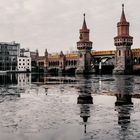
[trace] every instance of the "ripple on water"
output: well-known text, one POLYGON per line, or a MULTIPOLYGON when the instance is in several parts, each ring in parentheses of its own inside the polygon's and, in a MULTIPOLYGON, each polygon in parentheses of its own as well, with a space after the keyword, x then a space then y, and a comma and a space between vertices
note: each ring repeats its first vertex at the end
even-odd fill
POLYGON ((115 94, 121 95, 128 92, 133 94, 140 93, 139 85, 138 81, 140 81, 140 77, 125 76, 127 77, 107 76, 91 76, 90 79, 86 78, 76 77, 79 81, 78 83, 74 84, 47 85, 41 85, 37 86, 32 84, 31 88, 25 89, 25 92, 21 93, 21 97, 14 99, 6 99, 0 103, 0 136, 7 135, 8 139, 11 134, 11 138, 18 139, 33 139, 35 140, 40 139, 42 140, 47 138, 47 140, 69 140, 73 139, 80 140, 88 140, 99 139, 103 140, 110 139, 116 140, 131 139, 139 139, 140 133, 139 134, 140 126, 139 120, 140 113, 139 106, 140 102, 139 99, 132 98, 133 106, 125 105, 116 106, 115 103, 118 98, 115 94), (77 99, 79 95, 83 94, 83 92, 92 96, 93 98, 93 104, 87 105, 77 104, 77 99), (83 116, 89 116, 87 122, 83 122, 83 116), (129 124, 121 118, 130 117, 128 120, 129 124), (86 126, 86 134, 85 131, 85 124, 86 126))

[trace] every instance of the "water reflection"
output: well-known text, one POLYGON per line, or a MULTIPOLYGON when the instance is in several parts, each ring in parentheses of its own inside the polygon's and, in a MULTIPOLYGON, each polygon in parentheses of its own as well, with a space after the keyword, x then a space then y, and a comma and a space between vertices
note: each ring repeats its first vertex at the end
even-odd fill
POLYGON ((27 86, 31 85, 31 74, 30 74, 20 73, 22 74, 18 74, 17 78, 18 76, 18 87, 22 88, 26 88, 27 86))
POLYGON ((17 75, 15 74, 6 74, 4 75, 0 75, 0 85, 4 85, 3 86, 11 84, 17 84, 17 75))
POLYGON ((12 73, 10 74, 0 75, 0 102, 2 102, 6 100, 6 101, 8 100, 12 100, 16 99, 16 98, 21 96, 20 92, 21 93, 26 92, 24 91, 28 88, 26 87, 29 86, 31 82, 31 78, 30 74, 18 74, 12 73))
POLYGON ((39 83, 37 82, 43 82, 44 84, 44 80, 45 76, 44 74, 31 74, 31 80, 33 83, 35 82, 39 83))
MULTIPOLYGON (((58 138, 56 137, 63 136, 59 139, 64 140, 67 134, 70 140, 75 130, 75 139, 85 139, 89 140, 94 138, 95 139, 115 139, 113 140, 122 139, 129 139, 130 133, 135 129, 140 130, 139 126, 135 127, 139 119, 138 119, 139 113, 134 119, 134 114, 132 110, 136 108, 133 108, 133 103, 137 100, 132 100, 132 97, 134 97, 134 91, 139 94, 139 90, 135 90, 135 81, 137 81, 137 86, 139 86, 140 77, 136 78, 132 76, 103 76, 105 75, 99 76, 91 75, 93 76, 59 77, 49 77, 43 75, 18 74, 9 75, 0 77, 2 81, 0 85, 0 94, 17 93, 22 96, 19 98, 18 96, 18 101, 11 98, 13 102, 5 102, 0 104, 0 113, 4 112, 2 117, 0 119, 0 129, 3 128, 7 130, 11 128, 5 127, 8 122, 8 126, 12 126, 14 130, 14 124, 18 129, 15 131, 30 132, 32 136, 36 133, 39 137, 45 130, 45 134, 41 137, 49 139, 48 136, 58 138), (50 80, 47 84, 45 80, 46 77, 50 80), (28 90, 31 94, 26 94, 28 90), (54 130, 58 130, 56 134, 54 130), (94 102, 94 108, 92 107, 94 102), (115 105, 115 111, 113 110, 115 105), (26 105, 28 109, 25 107, 26 105)), ((5 100, 5 98, 0 97, 0 102, 5 100)), ((139 108, 137 107, 138 111, 135 114, 139 112, 139 108)), ((139 104, 139 99, 137 101, 139 104)))
POLYGON ((84 130, 85 134, 87 130, 86 129, 88 119, 90 116, 90 104, 93 104, 93 99, 91 95, 91 82, 89 81, 89 77, 84 77, 84 80, 82 84, 80 85, 79 86, 79 95, 77 99, 77 104, 81 105, 80 106, 80 116, 83 120, 84 130))
POLYGON ((128 128, 131 121, 130 122, 131 118, 131 112, 133 108, 132 96, 133 90, 133 77, 116 76, 118 77, 116 77, 116 81, 117 89, 118 93, 114 95, 116 96, 115 109, 118 113, 118 123, 121 127, 121 132, 120 130, 121 136, 122 136, 124 140, 127 139, 126 137, 128 134, 129 133, 128 128))
POLYGON ((16 86, 14 85, 17 85, 17 78, 15 74, 6 74, 4 75, 0 75, 0 103, 1 103, 8 100, 13 100, 19 97, 20 97, 20 93, 19 95, 18 90, 16 86))

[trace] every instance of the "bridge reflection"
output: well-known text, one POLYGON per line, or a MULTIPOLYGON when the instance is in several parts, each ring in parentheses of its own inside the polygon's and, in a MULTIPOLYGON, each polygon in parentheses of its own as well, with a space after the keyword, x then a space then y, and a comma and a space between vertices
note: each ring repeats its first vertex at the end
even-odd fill
POLYGON ((133 77, 128 77, 124 78, 123 76, 120 77, 116 76, 116 84, 118 93, 114 95, 116 96, 115 108, 115 111, 119 112, 118 113, 118 123, 121 127, 120 132, 119 132, 122 136, 123 138, 121 139, 127 139, 128 132, 129 133, 131 133, 127 130, 129 129, 129 125, 131 121, 131 112, 133 109, 132 95, 133 91, 133 77))
POLYGON ((86 128, 88 120, 88 119, 90 116, 90 107, 92 103, 93 105, 93 99, 91 95, 91 83, 89 79, 89 77, 85 77, 84 81, 83 82, 79 87, 79 95, 77 99, 77 104, 81 105, 79 106, 80 108, 80 116, 83 120, 84 130, 85 134, 87 130, 86 129, 88 128, 86 128))

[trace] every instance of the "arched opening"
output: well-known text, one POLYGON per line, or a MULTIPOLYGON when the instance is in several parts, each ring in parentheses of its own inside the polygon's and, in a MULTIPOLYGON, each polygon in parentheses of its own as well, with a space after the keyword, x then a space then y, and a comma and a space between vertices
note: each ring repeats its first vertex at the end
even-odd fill
POLYGON ((119 50, 118 53, 119 56, 121 56, 121 50, 119 50))
POLYGON ((135 56, 133 62, 135 64, 137 64, 137 58, 135 56))

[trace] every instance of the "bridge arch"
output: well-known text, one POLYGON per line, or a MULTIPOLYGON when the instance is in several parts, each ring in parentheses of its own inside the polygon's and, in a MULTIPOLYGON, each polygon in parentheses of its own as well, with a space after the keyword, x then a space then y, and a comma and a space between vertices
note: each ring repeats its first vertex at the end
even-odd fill
POLYGON ((99 74, 101 70, 102 75, 103 74, 111 74, 113 72, 114 66, 114 61, 115 57, 113 56, 105 56, 101 57, 103 56, 99 57, 101 56, 93 58, 94 59, 93 62, 93 66, 95 73, 99 74), (99 63, 101 63, 100 67, 101 65, 101 69, 99 69, 99 63))
POLYGON ((65 71, 66 73, 70 74, 74 74, 76 70, 76 67, 68 67, 70 68, 66 68, 65 71))
POLYGON ((48 71, 50 73, 58 73, 59 72, 59 68, 49 68, 48 71))

